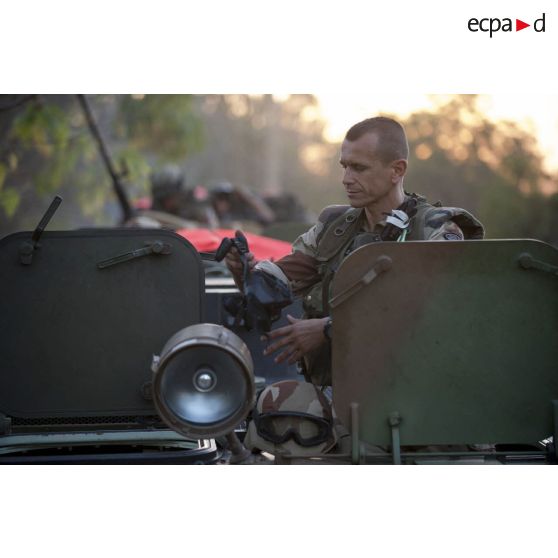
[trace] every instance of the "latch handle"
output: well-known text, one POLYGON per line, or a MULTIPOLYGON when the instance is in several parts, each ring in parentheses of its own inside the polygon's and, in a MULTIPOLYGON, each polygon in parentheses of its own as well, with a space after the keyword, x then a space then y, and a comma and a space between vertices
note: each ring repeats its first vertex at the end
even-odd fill
POLYGON ((536 269, 542 271, 548 272, 558 277, 558 266, 554 266, 545 262, 535 259, 531 254, 527 253, 522 253, 518 258, 518 262, 520 267, 524 269, 536 269))
POLYGON ((382 273, 392 268, 392 260, 388 256, 382 255, 376 261, 371 269, 357 281, 352 285, 334 297, 330 301, 330 307, 334 308, 344 302, 358 292, 364 287, 369 284, 382 273))
POLYGON ((121 254, 97 263, 98 269, 103 269, 141 257, 151 255, 167 255, 171 253, 171 248, 170 244, 159 241, 153 242, 146 242, 144 247, 121 254))

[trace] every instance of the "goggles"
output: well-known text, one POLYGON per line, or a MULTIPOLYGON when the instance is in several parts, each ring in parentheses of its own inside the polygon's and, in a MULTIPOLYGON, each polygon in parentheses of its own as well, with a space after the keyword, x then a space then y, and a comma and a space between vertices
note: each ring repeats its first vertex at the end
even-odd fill
POLYGON ((303 447, 309 447, 321 444, 331 440, 332 436, 332 425, 329 420, 307 413, 288 411, 276 411, 259 414, 255 408, 253 411, 253 418, 258 434, 265 440, 277 444, 282 444, 292 439, 299 445, 303 447))

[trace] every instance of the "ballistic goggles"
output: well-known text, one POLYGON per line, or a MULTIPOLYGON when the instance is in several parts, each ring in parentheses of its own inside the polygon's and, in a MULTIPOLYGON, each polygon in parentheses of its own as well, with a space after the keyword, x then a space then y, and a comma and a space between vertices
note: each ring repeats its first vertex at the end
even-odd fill
POLYGON ((261 438, 274 444, 282 444, 292 439, 299 445, 303 447, 309 447, 318 445, 331 440, 333 435, 331 421, 311 414, 291 411, 276 411, 259 414, 257 410, 253 408, 253 418, 257 432, 261 438))

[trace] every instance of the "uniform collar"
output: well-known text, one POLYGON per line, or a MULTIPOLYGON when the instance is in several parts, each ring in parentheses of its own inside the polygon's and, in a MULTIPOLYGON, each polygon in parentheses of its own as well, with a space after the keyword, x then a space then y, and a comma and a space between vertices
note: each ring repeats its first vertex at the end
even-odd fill
MULTIPOLYGON (((386 218, 382 219, 380 222, 376 223, 372 231, 368 230, 368 224, 366 218, 365 210, 363 208, 362 214, 363 218, 363 222, 361 226, 361 230, 365 232, 370 232, 380 234, 387 223, 386 218)), ((401 205, 394 209, 400 209, 412 196, 406 192, 404 194, 404 199, 401 205)))

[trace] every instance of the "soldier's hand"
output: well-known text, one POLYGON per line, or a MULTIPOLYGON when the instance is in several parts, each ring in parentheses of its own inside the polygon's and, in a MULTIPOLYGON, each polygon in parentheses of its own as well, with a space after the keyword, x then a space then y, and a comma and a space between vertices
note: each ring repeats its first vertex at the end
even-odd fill
MULTIPOLYGON (((241 289, 243 285, 242 286, 243 266, 240 257, 240 255, 236 247, 232 247, 228 253, 225 258, 225 262, 234 279, 237 286, 241 289)), ((254 256, 251 252, 246 253, 248 265, 250 270, 252 270, 256 264, 254 256)))
MULTIPOLYGON (((290 315, 286 315, 290 325, 276 329, 267 334, 267 338, 270 342, 264 351, 264 355, 268 355, 280 349, 284 349, 275 357, 275 363, 280 363, 287 360, 288 364, 293 364, 308 352, 317 348, 324 344, 327 340, 324 334, 324 326, 329 318, 313 319, 296 319, 290 315)), ((265 335, 262 339, 266 339, 265 335)))

